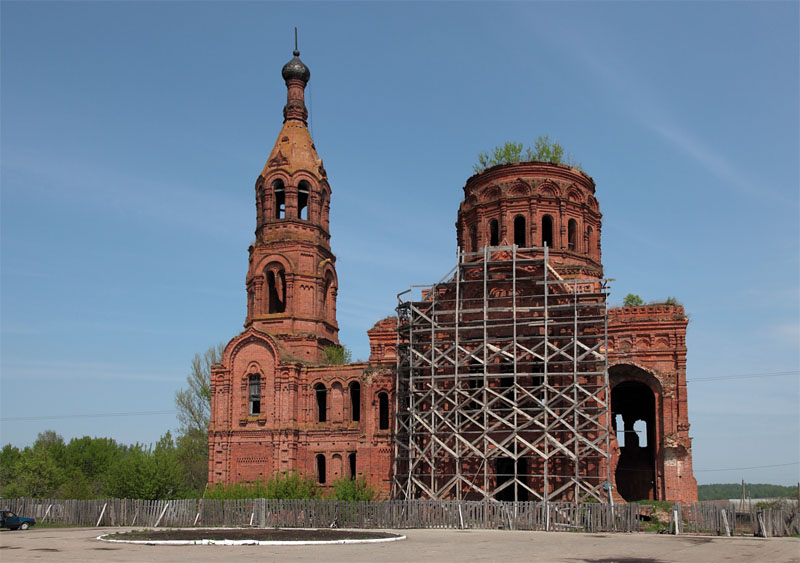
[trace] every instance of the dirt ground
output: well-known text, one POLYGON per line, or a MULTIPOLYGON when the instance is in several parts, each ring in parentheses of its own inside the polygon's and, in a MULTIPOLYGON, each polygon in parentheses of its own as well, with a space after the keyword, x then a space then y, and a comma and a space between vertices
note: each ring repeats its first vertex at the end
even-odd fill
POLYGON ((772 538, 675 536, 644 534, 594 534, 483 530, 396 530, 407 536, 407 540, 376 544, 297 546, 157 546, 98 542, 97 535, 129 530, 131 528, 33 528, 27 531, 0 531, 0 559, 3 563, 36 561, 59 562, 139 562, 143 561, 209 563, 223 561, 251 562, 278 561, 324 561, 333 563, 422 561, 464 563, 475 561, 495 561, 504 563, 528 561, 560 563, 630 563, 742 562, 800 563, 800 538, 772 538))

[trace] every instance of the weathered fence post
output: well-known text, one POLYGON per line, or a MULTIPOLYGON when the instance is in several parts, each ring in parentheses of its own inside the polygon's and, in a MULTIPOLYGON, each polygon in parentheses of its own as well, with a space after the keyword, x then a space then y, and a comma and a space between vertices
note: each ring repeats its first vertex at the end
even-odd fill
POLYGON ((721 509, 721 514, 727 537, 731 536, 730 528, 727 516, 727 513, 725 509, 721 509))
POLYGON ((154 527, 158 527, 162 520, 170 504, 170 502, 167 502, 164 507, 159 516, 155 524, 154 523, 154 527))
POLYGON ((107 503, 106 502, 103 506, 101 513, 97 521, 96 526, 97 527, 99 527, 105 513, 107 507, 107 503))

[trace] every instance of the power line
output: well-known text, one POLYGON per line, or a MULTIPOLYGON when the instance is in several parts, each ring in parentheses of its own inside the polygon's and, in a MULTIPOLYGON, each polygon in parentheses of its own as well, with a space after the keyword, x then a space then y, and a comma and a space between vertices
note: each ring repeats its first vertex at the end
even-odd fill
POLYGON ((800 375, 800 370, 794 370, 790 371, 761 373, 753 373, 724 376, 706 377, 687 379, 687 382, 706 381, 718 380, 739 379, 766 377, 771 377, 795 375, 800 375))
POLYGON ((87 414, 56 415, 21 417, 6 417, 0 418, 0 421, 24 421, 47 420, 63 419, 86 418, 123 417, 121 416, 146 416, 157 415, 178 414, 174 409, 167 411, 149 411, 127 412, 103 413, 87 414))
POLYGON ((741 467, 721 469, 695 469, 694 472, 707 472, 724 471, 743 470, 765 468, 778 467, 782 467, 796 465, 800 465, 800 462, 790 462, 792 463, 777 464, 745 467, 741 467))

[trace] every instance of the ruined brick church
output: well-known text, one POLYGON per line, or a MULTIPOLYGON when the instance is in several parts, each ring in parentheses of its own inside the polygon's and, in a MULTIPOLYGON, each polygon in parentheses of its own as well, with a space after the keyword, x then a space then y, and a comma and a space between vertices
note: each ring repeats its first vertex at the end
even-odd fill
POLYGON ((264 480, 279 472, 296 471, 312 477, 325 489, 337 479, 363 476, 386 497, 494 500, 630 501, 644 499, 695 501, 698 489, 693 475, 686 388, 686 313, 674 303, 609 309, 601 256, 601 216, 592 178, 573 167, 543 162, 522 162, 491 167, 467 179, 457 217, 458 263, 443 280, 415 294, 407 291, 398 303, 398 316, 380 320, 368 332, 371 352, 368 362, 326 366, 326 349, 339 344, 336 306, 338 282, 328 220, 333 191, 308 129, 304 92, 311 73, 296 51, 281 72, 287 88, 283 126, 255 184, 256 226, 246 281, 247 313, 243 331, 227 344, 221 362, 212 368, 209 438, 209 483, 264 480))

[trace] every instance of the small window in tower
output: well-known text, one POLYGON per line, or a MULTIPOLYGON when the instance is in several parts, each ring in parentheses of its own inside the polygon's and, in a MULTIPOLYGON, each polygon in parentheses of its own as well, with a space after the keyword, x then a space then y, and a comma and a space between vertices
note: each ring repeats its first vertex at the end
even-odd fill
POLYGON ((304 181, 300 181, 298 189, 298 209, 297 213, 298 219, 304 220, 308 220, 308 206, 310 187, 308 183, 304 181))
POLYGON ((587 226, 587 245, 586 254, 590 254, 593 248, 593 229, 591 226, 587 226))
POLYGON ((281 313, 285 312, 286 302, 286 289, 285 274, 283 269, 276 269, 267 271, 268 309, 269 314, 281 313))
POLYGON ((314 387, 315 393, 317 412, 317 422, 326 422, 327 418, 327 391, 323 383, 317 383, 314 387))
POLYGON ((256 374, 250 374, 248 380, 249 412, 250 415, 257 415, 261 413, 261 393, 260 376, 256 374))
POLYGON ((333 319, 335 316, 334 308, 335 304, 334 289, 335 280, 332 273, 329 271, 325 274, 322 292, 322 310, 323 318, 327 320, 333 319))
POLYGON ((573 251, 577 250, 577 221, 574 219, 570 219, 568 223, 568 249, 573 251))
POLYGON ((385 430, 389 429, 389 402, 388 395, 385 391, 378 394, 379 406, 379 430, 385 430))
POLYGON ((526 222, 525 218, 521 215, 517 215, 514 219, 514 244, 520 247, 526 247, 526 222))
POLYGON ((350 472, 350 478, 355 480, 357 475, 356 470, 357 469, 356 462, 356 454, 357 453, 353 452, 348 455, 349 460, 350 472))
POLYGON ((542 218, 542 246, 553 247, 553 220, 552 216, 548 215, 544 215, 542 218))
POLYGON ((498 221, 495 219, 491 219, 489 222, 490 246, 499 246, 499 230, 498 221))
POLYGON ((357 382, 351 382, 349 386, 350 397, 351 403, 351 413, 352 421, 356 422, 360 421, 360 384, 357 382))
POLYGON ((317 454, 316 457, 317 475, 318 483, 323 484, 326 482, 326 462, 324 454, 317 454))
POLYGON ((477 230, 475 226, 472 226, 469 231, 470 241, 470 251, 475 252, 478 250, 477 230))
POLYGON ((281 180, 277 180, 273 182, 274 204, 275 219, 284 219, 286 210, 285 205, 285 191, 283 182, 281 180))

